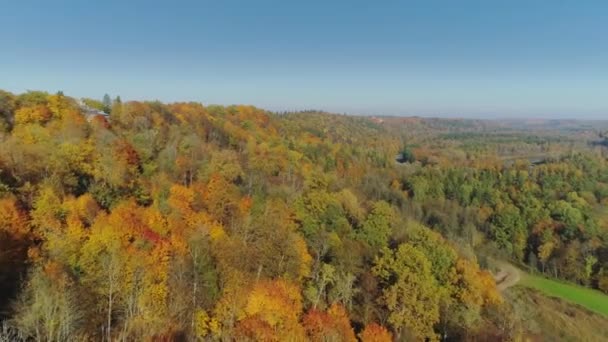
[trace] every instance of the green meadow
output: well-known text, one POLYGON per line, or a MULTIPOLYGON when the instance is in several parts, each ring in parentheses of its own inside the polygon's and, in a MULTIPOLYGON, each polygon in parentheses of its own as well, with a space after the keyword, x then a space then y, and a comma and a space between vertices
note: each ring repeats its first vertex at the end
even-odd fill
POLYGON ((522 274, 520 284, 527 287, 539 290, 547 296, 556 297, 572 303, 580 305, 590 310, 608 317, 608 296, 599 291, 572 284, 549 279, 539 276, 527 274, 522 274))

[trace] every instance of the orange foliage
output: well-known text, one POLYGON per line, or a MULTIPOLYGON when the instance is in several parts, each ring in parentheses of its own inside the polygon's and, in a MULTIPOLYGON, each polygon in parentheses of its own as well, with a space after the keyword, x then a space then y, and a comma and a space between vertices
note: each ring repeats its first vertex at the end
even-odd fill
POLYGON ((91 225, 98 213, 101 209, 97 203, 91 195, 87 193, 81 196, 76 199, 72 198, 69 198, 64 201, 63 206, 68 213, 66 221, 71 222, 76 225, 76 221, 84 225, 91 225))
POLYGON ((194 191, 190 188, 181 185, 175 184, 170 188, 170 195, 168 201, 170 207, 178 213, 184 218, 185 218, 193 214, 193 208, 192 208, 195 196, 194 191))
POLYGON ((239 203, 239 211, 241 215, 242 216, 246 216, 249 212, 252 206, 253 202, 252 198, 250 196, 246 196, 242 198, 239 203))
POLYGON ((488 272, 480 270, 478 266, 470 261, 461 258, 456 262, 457 282, 456 297, 463 303, 473 306, 482 306, 488 304, 498 304, 502 302, 502 298, 496 287, 494 279, 488 272))
POLYGON ((299 288, 295 285, 283 280, 275 280, 273 281, 261 281, 256 284, 250 294, 246 308, 246 311, 249 316, 258 315, 265 321, 274 326, 291 322, 296 322, 302 309, 302 299, 299 288))
POLYGON ((365 326, 364 330, 359 334, 359 336, 362 342, 392 342, 393 338, 392 333, 382 326, 376 323, 372 323, 365 326))
POLYGON ((10 234, 18 238, 22 238, 29 233, 29 230, 27 222, 27 217, 24 211, 19 208, 15 199, 13 198, 2 198, 0 201, 0 230, 10 234))
POLYGON ((234 334, 237 340, 242 341, 282 341, 277 335, 274 328, 268 323, 256 317, 248 317, 238 323, 234 334))
POLYGON ((246 317, 255 317, 271 326, 282 334, 295 337, 303 336, 304 331, 299 323, 299 316, 302 310, 302 299, 300 289, 295 285, 284 280, 268 280, 257 282, 249 295, 245 309, 246 317))
POLYGON ((69 280, 65 273, 61 264, 57 262, 53 261, 48 261, 43 265, 43 270, 46 276, 54 281, 54 284, 58 285, 62 287, 66 286, 69 282, 69 280))
POLYGON ((124 241, 134 238, 142 238, 152 242, 158 242, 162 239, 159 234, 150 228, 147 224, 147 218, 144 214, 145 210, 137 205, 132 199, 121 203, 114 208, 108 218, 109 225, 116 229, 118 234, 123 237, 124 241))
POLYGON ((346 311, 343 306, 337 304, 333 304, 326 313, 312 308, 303 318, 303 324, 309 337, 313 341, 326 341, 327 339, 331 340, 346 341, 356 341, 356 338, 346 311))
MULTIPOLYGON (((28 247, 31 237, 26 214, 19 208, 15 198, 2 198, 0 201, 0 291, 6 290, 5 286, 10 286, 10 279, 19 277, 22 267, 24 270, 26 260, 28 253, 28 247)), ((0 303, 4 303, 4 298, 0 298, 0 303)))

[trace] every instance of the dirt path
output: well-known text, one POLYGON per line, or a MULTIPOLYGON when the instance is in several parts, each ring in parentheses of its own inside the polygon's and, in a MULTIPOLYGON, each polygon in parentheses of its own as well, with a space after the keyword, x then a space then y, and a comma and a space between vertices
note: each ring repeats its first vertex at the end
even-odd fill
POLYGON ((494 276, 496 281, 497 287, 500 291, 503 291, 510 287, 515 285, 519 281, 521 277, 520 272, 516 267, 507 263, 499 263, 499 270, 494 276))

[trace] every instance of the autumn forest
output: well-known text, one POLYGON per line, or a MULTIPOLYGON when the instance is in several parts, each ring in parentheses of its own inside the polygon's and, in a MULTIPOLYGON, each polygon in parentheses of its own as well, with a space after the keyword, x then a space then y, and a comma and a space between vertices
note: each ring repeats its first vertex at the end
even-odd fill
MULTIPOLYGON (((608 294, 608 122, 562 121, 476 120, 351 116, 312 111, 277 113, 249 106, 222 106, 182 103, 123 101, 118 97, 76 99, 60 92, 29 91, 18 95, 0 90, 0 341, 510 341, 562 333, 554 338, 578 338, 560 329, 582 318, 606 326, 607 318, 521 285, 501 286, 505 263, 524 273, 608 294), (560 322, 552 305, 573 313, 560 322)), ((595 331, 586 340, 601 340, 601 332, 595 331)))

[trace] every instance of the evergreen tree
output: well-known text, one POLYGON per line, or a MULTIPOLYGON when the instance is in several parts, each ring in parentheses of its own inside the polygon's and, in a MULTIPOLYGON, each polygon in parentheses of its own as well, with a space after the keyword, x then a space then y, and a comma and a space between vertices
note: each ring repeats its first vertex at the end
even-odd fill
POLYGON ((107 94, 105 94, 102 101, 103 105, 103 111, 106 113, 110 113, 110 112, 112 108, 112 101, 109 95, 107 94))

